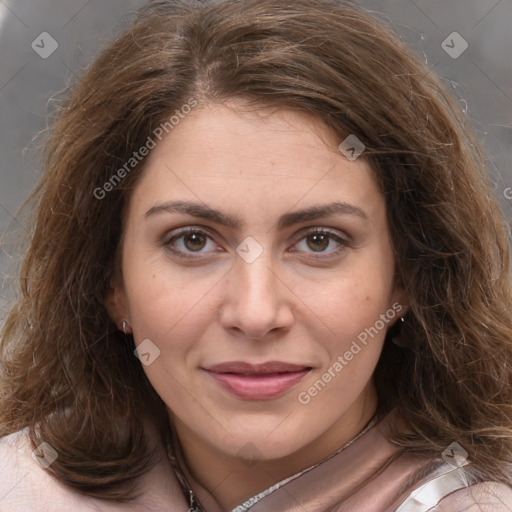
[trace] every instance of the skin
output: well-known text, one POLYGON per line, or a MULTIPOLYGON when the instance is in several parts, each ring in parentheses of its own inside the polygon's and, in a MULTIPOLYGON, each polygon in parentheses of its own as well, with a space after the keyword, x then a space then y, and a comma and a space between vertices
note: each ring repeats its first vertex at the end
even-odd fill
POLYGON ((384 342, 385 332, 400 315, 386 325, 306 406, 298 401, 298 393, 308 390, 351 345, 358 335, 377 321, 396 301, 406 307, 405 293, 394 284, 395 265, 383 197, 369 165, 361 158, 349 162, 337 148, 341 140, 316 118, 289 110, 249 112, 240 101, 226 104, 199 106, 153 149, 130 200, 123 242, 122 279, 107 296, 107 307, 118 327, 127 320, 137 345, 147 338, 159 348, 161 354, 144 369, 152 384, 167 405, 189 469, 198 482, 211 492, 223 508, 230 509, 276 482, 326 458, 358 434, 376 411, 377 397, 372 375, 384 342), (240 399, 227 392, 203 368, 235 359, 255 363, 276 360, 313 367, 295 388, 276 398, 263 400, 240 399), (146 216, 154 206, 177 200, 196 202, 241 218, 244 227, 234 228, 183 213, 162 211, 146 216), (277 229, 277 219, 284 213, 341 200, 362 209, 367 219, 351 213, 339 213, 277 229), (263 253, 249 264, 235 250, 249 236, 256 240, 263 253), (207 231, 208 236, 184 237, 169 241, 181 228, 189 226, 207 231), (341 245, 334 237, 319 240, 307 233, 314 228, 325 228, 346 241, 341 245), (195 258, 180 258, 170 248, 195 258), (249 451, 255 462, 250 464, 243 455, 249 451))

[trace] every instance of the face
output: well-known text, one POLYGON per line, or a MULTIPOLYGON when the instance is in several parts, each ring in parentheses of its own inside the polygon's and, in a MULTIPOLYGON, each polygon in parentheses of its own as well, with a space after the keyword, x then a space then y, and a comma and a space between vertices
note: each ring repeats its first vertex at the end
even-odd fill
POLYGON ((284 458, 331 436, 351 417, 360 417, 367 408, 375 408, 376 396, 371 377, 383 346, 386 330, 397 320, 403 299, 401 291, 394 287, 394 263, 384 201, 371 170, 362 158, 350 161, 337 149, 341 140, 314 118, 287 109, 264 114, 243 112, 238 103, 199 107, 184 119, 151 152, 146 167, 132 195, 127 215, 123 248, 123 281, 109 299, 111 314, 119 326, 123 320, 129 321, 147 376, 167 406, 179 433, 215 447, 221 453, 236 457, 250 441, 261 459, 284 458))

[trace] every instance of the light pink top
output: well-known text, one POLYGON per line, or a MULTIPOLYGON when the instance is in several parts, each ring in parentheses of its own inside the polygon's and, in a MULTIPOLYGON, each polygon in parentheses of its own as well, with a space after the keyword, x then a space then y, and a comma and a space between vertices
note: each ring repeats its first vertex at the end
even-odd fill
MULTIPOLYGON (((458 512, 512 512, 512 484, 484 483, 468 486, 464 473, 465 465, 447 463, 441 458, 428 461, 405 453, 387 441, 386 434, 395 414, 390 413, 343 449, 322 462, 302 471, 258 494, 236 507, 230 512, 458 512)), ((137 501, 129 504, 119 504, 84 496, 65 487, 47 473, 35 459, 24 430, 0 439, 0 512, 83 512, 87 511, 114 512, 189 512, 189 507, 162 445, 159 464, 141 479, 143 494, 137 501)), ((212 495, 195 480, 185 467, 186 477, 206 512, 224 512, 212 495)))

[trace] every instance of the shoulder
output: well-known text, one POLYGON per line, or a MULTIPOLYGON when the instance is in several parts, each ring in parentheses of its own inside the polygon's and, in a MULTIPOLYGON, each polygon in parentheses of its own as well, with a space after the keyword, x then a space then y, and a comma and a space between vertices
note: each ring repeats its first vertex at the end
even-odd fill
POLYGON ((414 479, 416 483, 412 486, 407 485, 408 489, 404 499, 402 493, 398 508, 392 507, 393 512, 512 512, 512 484, 487 481, 478 481, 478 468, 473 468, 463 453, 458 453, 455 446, 451 451, 453 459, 445 460, 441 462, 436 459, 431 460, 432 466, 425 466, 425 471, 421 471, 414 479))
POLYGON ((482 482, 457 491, 443 498, 434 509, 430 509, 434 512, 512 512, 512 487, 503 483, 491 482, 482 482))
POLYGON ((44 469, 54 462, 59 455, 48 445, 39 447, 34 451, 31 446, 26 429, 7 436, 0 438, 0 511, 19 512, 27 512, 36 510, 42 512, 89 512, 93 511, 110 512, 149 512, 165 510, 172 512, 181 512, 187 510, 178 482, 165 464, 159 464, 140 480, 143 493, 140 500, 122 504, 86 496, 64 485, 44 469))
POLYGON ((464 466, 454 468, 447 464, 444 464, 432 472, 416 486, 400 504, 397 508, 393 507, 394 512, 512 512, 512 486, 497 482, 482 482, 470 484, 464 466))
POLYGON ((23 430, 0 438, 0 510, 18 511, 41 510, 63 511, 71 508, 79 512, 83 510, 94 510, 86 497, 74 493, 63 486, 43 469, 55 460, 56 453, 48 446, 41 446, 39 450, 32 450, 26 430, 23 430))

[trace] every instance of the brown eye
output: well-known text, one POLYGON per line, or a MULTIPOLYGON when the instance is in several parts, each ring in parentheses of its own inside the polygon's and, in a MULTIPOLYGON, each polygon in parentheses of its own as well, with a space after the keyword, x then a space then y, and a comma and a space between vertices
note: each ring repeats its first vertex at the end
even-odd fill
POLYGON ((197 232, 193 232, 188 234, 183 235, 184 244, 186 248, 192 251, 196 251, 200 250, 205 247, 206 240, 206 236, 197 232))
POLYGON ((326 258, 339 255, 349 244, 349 241, 343 238, 340 234, 323 229, 316 228, 305 235, 295 246, 296 248, 291 252, 305 252, 311 254, 311 252, 318 254, 320 258, 326 257, 326 258), (333 243, 337 244, 329 250, 328 249, 333 243))
POLYGON ((315 250, 324 251, 329 245, 330 241, 330 237, 327 235, 316 233, 307 236, 308 242, 308 246, 315 250))
POLYGON ((195 252, 198 256, 207 254, 214 251, 217 246, 213 241, 212 237, 206 232, 198 228, 193 228, 189 227, 181 230, 176 234, 168 237, 163 241, 163 245, 175 254, 181 257, 188 258, 193 258, 195 252), (211 242, 213 250, 203 250, 208 248, 208 243, 211 242))

